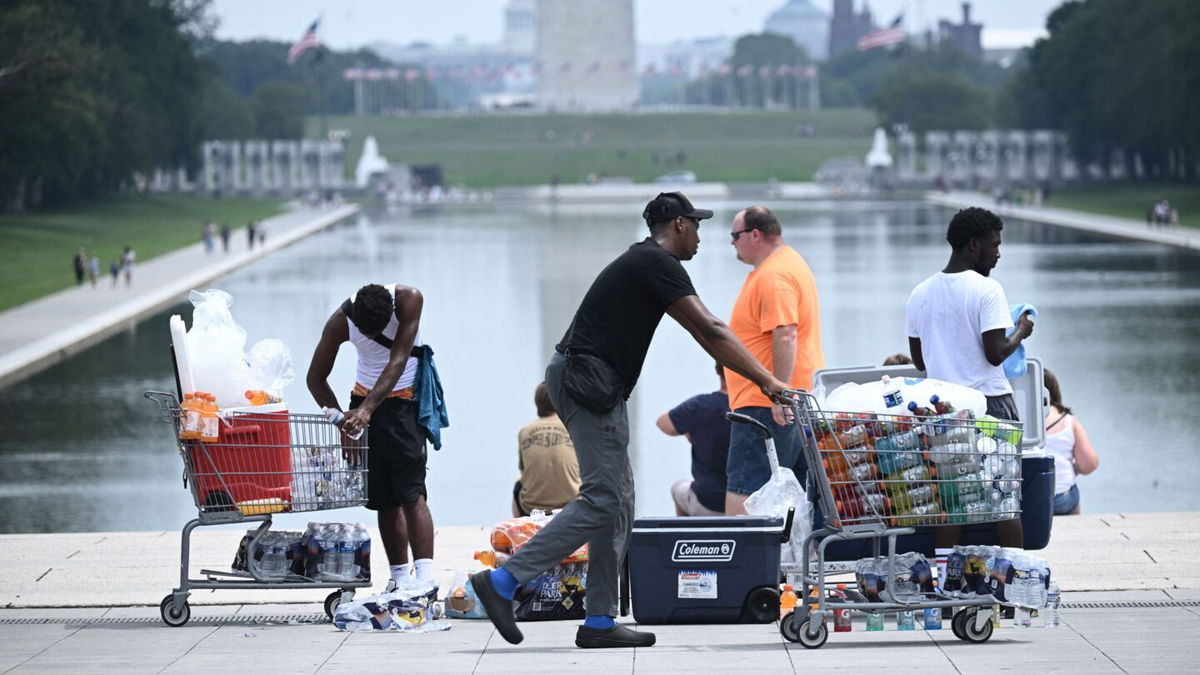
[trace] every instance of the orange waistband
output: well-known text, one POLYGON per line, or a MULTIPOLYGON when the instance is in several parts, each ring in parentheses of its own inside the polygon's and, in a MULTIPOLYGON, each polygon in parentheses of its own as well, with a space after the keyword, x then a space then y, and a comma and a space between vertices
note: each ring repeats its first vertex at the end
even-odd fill
MULTIPOLYGON (((405 388, 393 391, 388 394, 386 398, 393 398, 414 399, 414 394, 413 387, 411 386, 405 388)), ((356 382, 352 391, 353 396, 365 397, 370 393, 370 389, 356 382)))

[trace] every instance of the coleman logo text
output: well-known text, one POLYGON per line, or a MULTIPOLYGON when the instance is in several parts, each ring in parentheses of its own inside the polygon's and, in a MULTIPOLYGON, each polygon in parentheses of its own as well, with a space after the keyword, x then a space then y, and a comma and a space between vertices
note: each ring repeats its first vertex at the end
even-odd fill
POLYGON ((672 554, 672 561, 679 562, 728 562, 732 560, 736 542, 732 540, 676 540, 672 554))

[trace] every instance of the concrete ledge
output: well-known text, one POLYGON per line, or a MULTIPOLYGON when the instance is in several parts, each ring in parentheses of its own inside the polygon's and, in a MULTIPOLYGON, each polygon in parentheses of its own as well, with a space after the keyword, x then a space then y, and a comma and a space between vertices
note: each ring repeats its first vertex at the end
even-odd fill
POLYGON ((986 208, 1000 215, 1122 238, 1170 245, 1193 249, 1200 249, 1200 231, 1186 228, 1153 228, 1140 221, 1050 207, 996 206, 993 198, 979 192, 928 192, 925 199, 932 203, 953 208, 979 207, 986 208))

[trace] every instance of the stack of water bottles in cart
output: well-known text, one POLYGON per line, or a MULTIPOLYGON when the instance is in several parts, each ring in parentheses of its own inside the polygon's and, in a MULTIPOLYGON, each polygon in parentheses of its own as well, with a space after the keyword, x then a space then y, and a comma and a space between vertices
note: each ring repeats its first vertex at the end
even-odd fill
POLYGON ((304 506, 297 510, 312 510, 336 508, 357 505, 365 499, 364 485, 365 473, 362 461, 365 457, 364 449, 345 449, 334 447, 312 446, 292 448, 292 504, 304 506))
POLYGON ((913 400, 907 407, 908 414, 898 414, 900 406, 887 407, 891 414, 833 412, 818 412, 818 423, 813 430, 836 505, 840 526, 867 523, 880 523, 896 526, 952 524, 1001 520, 1020 516, 1020 445, 1022 433, 1020 425, 985 415, 976 416, 971 409, 956 410, 952 404, 934 395, 926 407, 913 400))
POLYGON ((250 572, 265 581, 353 582, 370 580, 370 534, 364 525, 349 523, 318 523, 312 522, 304 533, 267 530, 257 535, 255 531, 250 531, 243 537, 232 566, 235 571, 250 572))
MULTIPOLYGON (((870 602, 888 602, 883 589, 890 587, 893 599, 904 604, 932 600, 988 598, 998 605, 1015 607, 1014 625, 1018 627, 1032 626, 1032 611, 1040 611, 1045 627, 1058 627, 1061 595, 1045 560, 1022 550, 988 546, 957 546, 948 561, 946 577, 940 586, 934 575, 934 568, 919 552, 895 555, 890 566, 887 556, 860 559, 855 566, 855 580, 864 598, 870 602)), ((897 615, 897 630, 911 630, 915 628, 918 612, 922 615, 924 629, 931 630, 942 629, 941 609, 935 607, 901 611, 897 615)), ((867 611, 867 631, 883 630, 883 613, 867 611)), ((998 621, 999 612, 993 612, 994 617, 998 621)))

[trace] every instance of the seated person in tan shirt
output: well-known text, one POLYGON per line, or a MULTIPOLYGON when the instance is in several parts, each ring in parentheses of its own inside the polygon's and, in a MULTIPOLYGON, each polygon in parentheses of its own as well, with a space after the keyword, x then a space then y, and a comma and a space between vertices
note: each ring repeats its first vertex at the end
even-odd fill
POLYGON ((547 512, 561 508, 578 496, 581 481, 577 458, 572 440, 553 407, 546 385, 543 381, 536 387, 534 399, 539 419, 523 427, 518 434, 518 444, 520 477, 514 486, 512 509, 514 517, 527 516, 535 509, 547 512))

